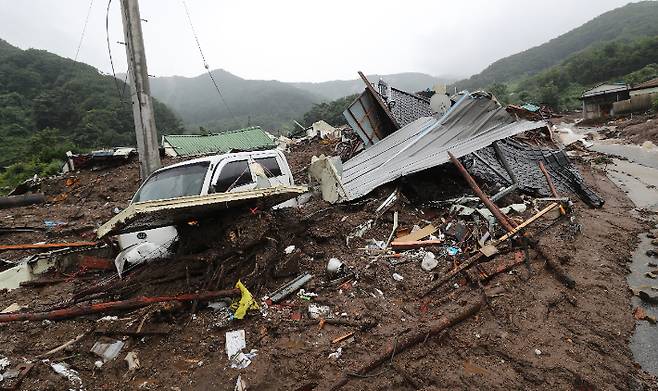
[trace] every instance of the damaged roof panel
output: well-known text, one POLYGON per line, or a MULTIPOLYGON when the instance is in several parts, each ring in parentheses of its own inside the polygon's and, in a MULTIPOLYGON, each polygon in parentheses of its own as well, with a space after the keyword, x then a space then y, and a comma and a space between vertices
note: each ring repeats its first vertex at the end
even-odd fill
POLYGON ((293 186, 282 185, 238 192, 218 193, 200 196, 192 196, 133 203, 100 227, 97 231, 97 238, 101 238, 120 233, 156 228, 199 219, 217 213, 221 211, 251 202, 257 202, 260 206, 268 208, 296 197, 309 190, 303 186, 293 186))
POLYGON ((163 146, 167 152, 174 152, 173 156, 194 156, 221 153, 226 153, 232 151, 248 151, 274 148, 275 144, 268 134, 259 127, 250 127, 247 128, 206 135, 164 135, 162 142, 163 146))
POLYGON ((364 196, 377 187, 401 177, 449 162, 447 151, 451 151, 455 156, 460 157, 480 149, 498 140, 530 130, 546 127, 546 122, 515 121, 504 109, 490 99, 480 95, 465 94, 440 120, 430 117, 420 118, 382 140, 345 163, 341 180, 346 199, 351 200, 364 196))
POLYGON ((393 133, 397 128, 395 124, 390 120, 384 111, 377 102, 370 91, 367 89, 343 112, 343 114, 351 128, 356 131, 366 147, 373 145, 382 139, 387 135, 393 133))
MULTIPOLYGON (((518 180, 517 186, 523 191, 534 195, 545 196, 552 196, 551 191, 543 174, 539 168, 538 163, 543 162, 552 180, 560 194, 574 193, 591 207, 601 207, 605 201, 587 185, 579 172, 571 163, 563 150, 555 150, 521 143, 512 139, 506 139, 496 143, 499 149, 509 163, 513 174, 518 180)), ((500 172, 508 183, 512 182, 493 146, 488 146, 478 151, 478 156, 485 160, 486 164, 477 159, 473 159, 468 171, 474 175, 490 182, 498 182, 500 172)))
POLYGON ((394 88, 390 89, 391 94, 389 101, 390 110, 400 126, 403 127, 419 118, 432 116, 433 112, 430 106, 429 99, 394 88))

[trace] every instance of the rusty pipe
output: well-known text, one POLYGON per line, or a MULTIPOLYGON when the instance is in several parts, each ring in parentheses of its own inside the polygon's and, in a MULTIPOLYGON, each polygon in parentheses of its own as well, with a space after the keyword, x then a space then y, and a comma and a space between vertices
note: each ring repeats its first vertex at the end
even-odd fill
POLYGON ((453 163, 457 168, 468 184, 479 198, 491 212, 505 230, 509 232, 513 230, 514 228, 507 219, 497 207, 486 195, 480 188, 472 177, 457 158, 452 153, 448 151, 448 155, 453 163))
POLYGON ((67 319, 97 313, 103 313, 118 310, 130 310, 147 306, 154 303, 173 301, 182 302, 197 300, 207 300, 222 297, 235 297, 240 295, 240 289, 229 289, 229 290, 192 293, 175 296, 138 297, 122 301, 118 301, 90 304, 78 305, 62 309, 44 312, 20 313, 14 313, 0 314, 0 323, 4 323, 16 321, 29 321, 54 320, 67 319))

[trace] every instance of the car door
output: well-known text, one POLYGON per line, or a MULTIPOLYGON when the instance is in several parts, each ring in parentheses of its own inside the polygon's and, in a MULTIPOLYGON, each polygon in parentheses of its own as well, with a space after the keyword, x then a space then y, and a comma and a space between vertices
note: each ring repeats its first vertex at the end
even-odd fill
POLYGON ((247 157, 228 161, 219 169, 212 182, 211 191, 216 193, 221 192, 236 192, 250 190, 255 188, 256 184, 250 169, 247 157))
POLYGON ((292 184, 291 179, 286 170, 282 169, 282 163, 277 155, 262 155, 260 156, 254 156, 254 161, 262 166, 272 186, 283 185, 288 185, 292 184))

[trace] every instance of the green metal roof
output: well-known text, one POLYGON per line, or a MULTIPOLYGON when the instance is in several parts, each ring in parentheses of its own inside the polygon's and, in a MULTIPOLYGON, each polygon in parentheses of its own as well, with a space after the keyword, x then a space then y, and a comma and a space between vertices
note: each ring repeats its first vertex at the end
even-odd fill
POLYGON ((269 136, 259 127, 251 127, 247 128, 206 135, 163 135, 163 147, 167 143, 173 148, 179 156, 187 156, 202 155, 218 153, 225 153, 236 150, 245 151, 268 149, 274 148, 275 144, 269 136))

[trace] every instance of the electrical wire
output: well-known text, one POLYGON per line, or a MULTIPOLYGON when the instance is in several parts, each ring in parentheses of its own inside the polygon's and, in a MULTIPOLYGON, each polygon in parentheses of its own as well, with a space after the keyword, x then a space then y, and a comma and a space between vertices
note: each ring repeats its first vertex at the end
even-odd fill
POLYGON ((125 77, 123 89, 119 86, 119 81, 116 76, 113 60, 112 52, 110 43, 109 28, 109 14, 110 6, 113 0, 108 0, 105 20, 106 38, 108 53, 112 72, 115 85, 117 89, 117 92, 122 103, 127 103, 124 99, 125 90, 128 73, 127 71, 125 77))
POLYGON ((89 19, 90 14, 94 1, 95 0, 91 0, 88 8, 86 16, 81 35, 76 51, 74 59, 74 61, 78 61, 77 60, 81 47, 86 31, 89 19))
POLYGON ((203 62, 204 67, 210 78, 220 98, 226 107, 227 111, 235 122, 238 123, 237 119, 230 108, 221 92, 219 87, 210 69, 203 52, 196 32, 194 28, 188 8, 185 0, 181 0, 183 5, 186 13, 187 19, 191 29, 203 62))

